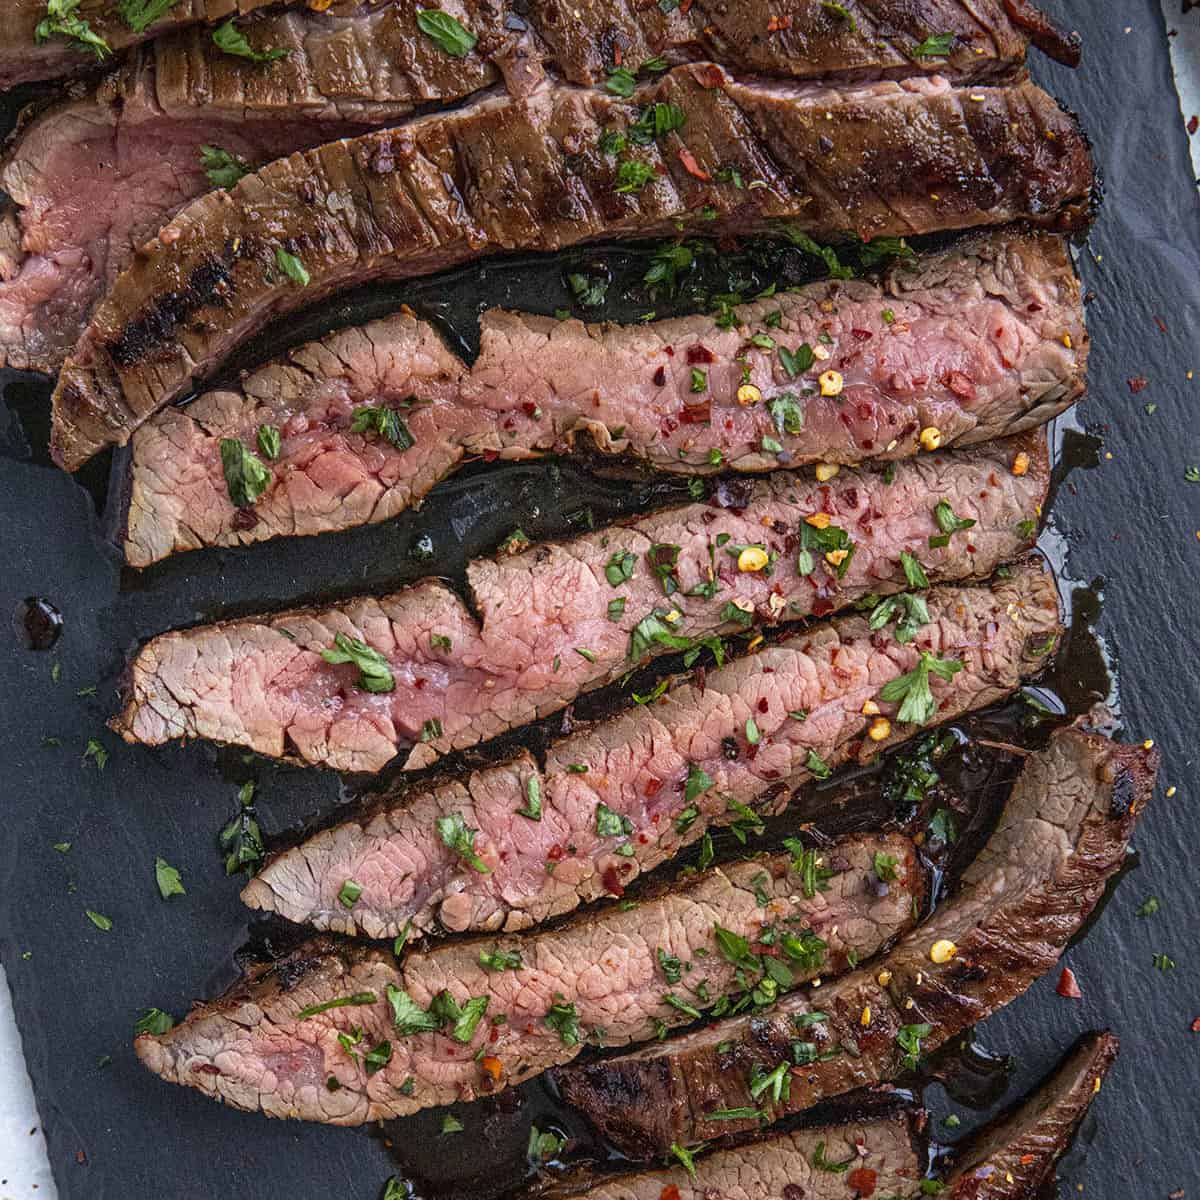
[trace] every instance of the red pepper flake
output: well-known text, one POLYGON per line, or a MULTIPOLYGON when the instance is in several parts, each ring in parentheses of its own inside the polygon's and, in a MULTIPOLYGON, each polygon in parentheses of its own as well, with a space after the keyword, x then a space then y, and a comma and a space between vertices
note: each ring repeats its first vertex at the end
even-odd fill
POLYGON ((681 1200, 681 1194, 677 1185, 671 1184, 664 1187, 661 1192, 659 1200, 681 1200))
POLYGON ((950 371, 944 381, 948 389, 955 395, 965 399, 973 399, 975 395, 975 387, 971 380, 963 373, 959 371, 950 371))
POLYGON ((1193 1021, 1190 1028, 1193 1033, 1200 1033, 1200 1017, 1196 1017, 1193 1021))
POLYGON ((711 420, 711 400, 707 399, 701 403, 684 405, 680 411, 679 420, 681 424, 709 424, 711 420))
POLYGON ((1200 115, 1193 114, 1190 118, 1187 124, 1187 132, 1191 135, 1195 135, 1200 127, 1200 115))
POLYGON ((553 862, 561 861, 565 855, 565 851, 561 844, 556 843, 550 847, 546 857, 553 862))
POLYGON ((847 1180, 848 1186, 855 1190, 860 1198, 864 1200, 874 1194, 877 1184, 877 1172, 871 1168, 859 1167, 849 1173, 847 1180))
POLYGON ((665 367, 661 366, 656 371, 652 378, 653 384, 657 387, 661 387, 665 385, 666 379, 666 372, 665 367))
POLYGON ((1143 391, 1148 385, 1148 380, 1143 376, 1139 375, 1126 380, 1131 393, 1135 395, 1143 391))
POLYGON ((613 51, 613 61, 614 67, 620 67, 623 62, 623 48, 619 45, 615 45, 613 51))
POLYGON ((496 461, 500 456, 499 451, 493 450, 484 450, 481 456, 483 461, 490 463, 496 461))
POLYGON ((192 1069, 198 1073, 220 1076, 222 1073, 220 1068, 214 1064, 202 1063, 197 1065, 192 1069))
POLYGON ((792 17, 789 15, 780 16, 772 15, 769 19, 767 28, 769 33, 777 32, 789 29, 792 25, 792 17))
POLYGON ((1056 988, 1057 993, 1064 998, 1082 999, 1082 992, 1071 968, 1064 967, 1061 972, 1060 978, 1056 988))
POLYGON ((1161 316, 1156 315, 1154 318, 1155 323, 1160 332, 1164 334, 1168 333, 1168 326, 1161 316))
POLYGON ((850 332, 855 339, 861 341, 871 340, 874 336, 872 331, 866 329, 856 328, 852 328, 850 332))
POLYGON ((679 160, 687 172, 694 177, 705 182, 711 181, 712 175, 700 166, 691 151, 684 147, 678 151, 679 160))
POLYGON ((645 797, 651 798, 657 794, 663 785, 663 780, 656 777, 651 777, 646 783, 643 790, 645 797))
POLYGON ((537 415, 538 407, 533 401, 526 401, 522 403, 522 409, 527 417, 532 419, 537 415))
POLYGON ((622 898, 625 890, 622 884, 618 870, 615 866, 610 865, 602 872, 602 881, 607 893, 617 898, 622 898))
POLYGON ((707 364, 711 364, 716 361, 715 356, 708 348, 701 344, 694 344, 688 348, 686 358, 688 365, 707 364))

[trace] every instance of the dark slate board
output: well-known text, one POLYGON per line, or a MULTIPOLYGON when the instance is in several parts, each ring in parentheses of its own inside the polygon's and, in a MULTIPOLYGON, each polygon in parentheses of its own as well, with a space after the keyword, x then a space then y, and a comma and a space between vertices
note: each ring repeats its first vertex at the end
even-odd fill
MULTIPOLYGON (((232 812, 236 781, 258 779, 264 825, 277 830, 339 802, 339 780, 330 774, 274 767, 198 746, 150 751, 124 747, 103 730, 124 656, 140 637, 224 613, 405 582, 427 570, 420 537, 431 533, 438 570, 452 572, 519 523, 535 534, 561 532, 567 515, 590 501, 601 516, 627 502, 626 487, 591 482, 579 471, 517 468, 451 483, 419 514, 345 537, 183 557, 139 579, 124 576, 103 540, 91 495, 28 448, 45 438, 37 383, 8 375, 0 415, 0 610, 11 613, 27 595, 47 595, 66 613, 66 631, 54 653, 29 653, 10 637, 0 688, 7 816, 0 851, 0 954, 8 974, 60 1192, 64 1200, 143 1197, 374 1198, 394 1168, 386 1150, 369 1132, 284 1124, 220 1108, 197 1094, 156 1082, 134 1062, 129 1033, 140 1008, 153 1004, 175 1011, 230 982, 233 952, 247 936, 245 915, 215 853, 214 832, 232 812), (163 904, 153 884, 156 854, 183 868, 189 896, 163 904), (105 771, 80 766, 89 736, 100 736, 113 753, 105 771), (107 935, 86 921, 86 907, 113 917, 107 935)), ((1085 6, 1045 2, 1065 22, 1085 20, 1085 65, 1077 75, 1036 62, 1038 76, 1086 120, 1106 179, 1107 200, 1083 258, 1093 336, 1092 395, 1071 423, 1056 433, 1074 451, 1103 442, 1094 467, 1067 475, 1042 544, 1065 563, 1065 578, 1096 584, 1104 599, 1096 630, 1120 666, 1120 703, 1129 737, 1153 736, 1164 751, 1163 783, 1179 785, 1172 802, 1158 796, 1138 835, 1139 861, 1084 941, 1068 954, 1085 994, 1081 1003, 1060 1000, 1051 978, 980 1030, 987 1047, 1016 1057, 1009 1095, 1028 1087, 1084 1027, 1111 1026, 1121 1032, 1125 1052, 1063 1174, 1065 1195, 1080 1184, 1094 1200, 1162 1197, 1200 1182, 1194 1091, 1200 1037, 1188 1028, 1200 1011, 1200 963, 1191 931, 1200 874, 1185 813, 1192 805, 1200 651, 1195 615, 1200 487, 1184 483, 1184 466, 1200 462, 1200 437, 1191 414, 1200 385, 1185 378, 1200 361, 1200 215, 1157 0, 1110 0, 1085 6), (1159 915, 1139 920, 1134 909, 1151 892, 1163 899, 1159 915), (1170 974, 1153 969, 1151 956, 1161 950, 1179 962, 1170 974), (1126 381, 1138 375, 1150 383, 1134 397, 1126 381)), ((560 304, 527 270, 495 263, 440 293, 461 307, 478 299, 560 304)), ((428 1121, 409 1128, 408 1141, 419 1158, 447 1158, 478 1142, 473 1114, 465 1138, 430 1144, 428 1121)), ((557 281, 557 265, 537 278, 557 281)))

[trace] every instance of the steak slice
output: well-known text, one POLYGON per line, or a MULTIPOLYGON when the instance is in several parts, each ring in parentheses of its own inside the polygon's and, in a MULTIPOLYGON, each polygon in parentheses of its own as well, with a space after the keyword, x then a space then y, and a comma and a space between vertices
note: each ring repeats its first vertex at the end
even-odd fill
POLYGON ((102 302, 63 371, 55 393, 53 447, 58 462, 73 470, 104 446, 124 443, 139 425, 220 363, 232 346, 269 320, 352 284, 423 274, 502 250, 552 250, 601 238, 763 232, 782 221, 814 237, 905 235, 1027 218, 1047 225, 1074 226, 1087 216, 1093 180, 1091 156, 1074 120, 1027 79, 1006 87, 957 88, 939 77, 832 87, 737 82, 710 63, 671 71, 633 100, 547 83, 524 98, 494 96, 387 130, 289 156, 187 206, 142 250, 102 302), (641 101, 675 105, 686 121, 682 128, 617 155, 601 150, 601 136, 636 123, 641 101), (304 271, 281 269, 281 251, 298 259, 304 271))
POLYGON ((311 942, 296 953, 300 964, 280 963, 162 1036, 137 1039, 138 1054, 151 1069, 173 1082, 189 1084, 240 1107, 259 1108, 271 1115, 355 1124, 481 1096, 575 1058, 587 1044, 616 1045, 647 1041, 714 1008, 769 1003, 781 988, 844 972, 852 962, 871 957, 914 923, 928 884, 911 840, 894 835, 852 837, 819 853, 822 887, 804 887, 804 860, 781 854, 709 871, 682 887, 625 910, 619 905, 523 938, 455 942, 397 960, 389 953, 311 942), (363 1001, 373 999, 300 1018, 300 1011, 350 995, 363 1001), (383 1043, 391 1054, 378 1072, 361 1055, 383 1043), (362 1030, 357 1050, 339 1040, 353 1030, 362 1030))
POLYGON ((245 377, 237 388, 210 392, 185 408, 167 408, 134 434, 124 550, 130 565, 144 567, 178 550, 255 542, 283 535, 312 534, 388 519, 412 505, 469 456, 516 458, 570 449, 581 434, 603 451, 629 453, 666 472, 766 471, 782 465, 903 458, 918 453, 920 431, 934 426, 943 446, 971 444, 1043 423, 1083 391, 1088 349, 1079 288, 1062 238, 1009 231, 986 234, 890 271, 879 285, 862 281, 827 281, 740 308, 737 329, 703 315, 619 328, 492 310, 481 318, 481 354, 470 370, 448 351, 431 325, 404 313, 357 328, 341 330, 245 377), (266 423, 282 432, 271 485, 250 510, 234 508, 222 470, 220 442, 235 437, 256 451, 257 430, 266 423), (350 429, 357 406, 395 408, 416 442, 407 448, 350 429), (829 352, 796 378, 790 377, 776 349, 807 344, 829 352), (838 370, 845 386, 835 397, 819 395, 818 374, 838 370), (693 392, 692 368, 703 362, 706 391, 693 392), (747 368, 757 403, 739 403, 747 368))
POLYGON ((769 622, 824 615, 868 595, 901 591, 907 583, 901 555, 908 550, 943 581, 985 576, 1028 545, 1048 480, 1044 448, 1021 452, 1020 442, 982 448, 963 457, 936 455, 898 465, 891 485, 880 474, 843 472, 825 485, 780 472, 754 482, 740 510, 691 503, 516 555, 473 561, 467 571, 471 608, 445 583, 430 579, 383 598, 360 598, 323 610, 300 610, 162 635, 143 647, 129 670, 129 701, 113 726, 130 740, 156 744, 175 738, 203 737, 345 770, 376 772, 400 753, 411 767, 425 765, 446 750, 466 747, 561 708, 582 693, 617 678, 638 662, 751 625, 756 616, 769 622), (324 661, 339 633, 366 643, 388 660, 395 690, 380 694, 359 689, 357 668, 324 661), (934 509, 941 499, 973 526, 933 549, 927 543, 940 537, 934 509), (1024 475, 1011 473, 1020 453, 1031 463, 1024 475), (852 553, 834 549, 844 534, 852 553))
POLYGON ((963 83, 999 80, 1020 70, 1026 38, 997 0, 929 0, 876 13, 862 9, 850 24, 816 3, 759 1, 728 14, 721 5, 678 7, 669 15, 655 5, 621 11, 547 0, 516 18, 512 8, 486 0, 465 3, 466 21, 480 42, 462 58, 446 54, 415 22, 425 0, 394 0, 385 4, 344 4, 321 13, 305 6, 261 12, 240 25, 253 47, 288 51, 268 66, 221 52, 206 26, 194 26, 145 44, 110 78, 39 115, 8 150, 2 178, 16 205, 4 218, 18 247, 0 286, 0 365, 54 372, 84 330, 93 307, 143 242, 152 237, 183 205, 213 187, 198 158, 201 145, 215 145, 251 165, 400 121, 422 106, 457 101, 504 80, 513 94, 524 95, 551 69, 570 82, 591 86, 604 85, 617 47, 634 66, 654 57, 680 62, 714 56, 728 67, 800 79, 850 80, 937 72, 963 83), (921 57, 914 52, 929 36, 956 34, 947 56, 921 57), (788 23, 767 39, 760 35, 772 17, 788 23))
MULTIPOLYGON (((92 68, 99 61, 96 52, 76 40, 57 35, 39 43, 36 36, 38 27, 47 17, 48 0, 5 0, 6 33, 0 47, 0 91, 21 83, 67 75, 92 68)), ((175 0, 158 20, 140 32, 133 29, 110 0, 81 0, 76 15, 86 22, 91 32, 104 40, 111 51, 118 51, 164 32, 197 24, 215 24, 273 3, 286 3, 290 0, 175 0)))
POLYGON ((737 1018, 632 1054, 556 1073, 565 1100, 582 1110, 622 1152, 636 1158, 656 1157, 675 1142, 683 1145, 757 1126, 755 1121, 712 1120, 712 1112, 739 1107, 761 1108, 770 1120, 858 1087, 894 1079, 916 1060, 915 1037, 922 1051, 932 1051, 1020 995, 1055 963, 1070 938, 1077 933, 1123 860, 1136 819, 1151 796, 1158 755, 1071 728, 1055 732, 1047 750, 1028 757, 994 835, 964 876, 962 890, 876 964, 808 995, 789 996, 767 1015, 737 1018), (801 1024, 804 1040, 820 1058, 791 1071, 789 1095, 777 1104, 749 1095, 748 1074, 793 1060, 791 1048, 801 1024), (947 940, 956 952, 940 966, 931 960, 931 947, 947 940))
MULTIPOLYGON (((556 1200, 709 1200, 734 1195, 743 1200, 844 1200, 850 1194, 908 1200, 930 1193, 917 1187, 920 1170, 911 1156, 911 1137, 902 1114, 893 1117, 772 1135, 733 1149, 720 1150, 696 1159, 694 1175, 682 1167, 609 1177, 582 1189, 553 1192, 556 1200), (815 1166, 820 1161, 854 1164, 849 1175, 815 1166)), ((1030 1200, 1051 1177, 1055 1162, 1066 1149, 1117 1055, 1118 1041, 1112 1034, 1087 1034, 1036 1092, 1018 1101, 1012 1113, 991 1128, 972 1137, 958 1153, 959 1162, 938 1194, 953 1200, 1030 1200)))
MULTIPOLYGON (((712 827, 732 824, 785 808, 795 787, 850 759, 869 761, 883 744, 912 736, 916 728, 898 725, 890 738, 877 743, 864 736, 872 718, 864 714, 884 683, 914 666, 920 647, 966 664, 952 680, 933 679, 939 721, 1000 699, 1039 668, 1058 628, 1052 582, 1037 567, 1023 567, 990 588, 936 589, 928 595, 930 621, 912 645, 901 645, 857 615, 819 626, 672 689, 654 706, 617 715, 552 746, 541 769, 529 753, 469 775, 384 797, 374 809, 275 857, 242 893, 247 904, 326 929, 394 937, 410 922, 417 930, 520 929, 621 889, 640 873, 658 866, 712 827), (474 851, 486 874, 450 851, 436 822, 449 820, 474 831, 474 851), (337 897, 347 877, 363 889, 349 910, 337 897), (519 814, 532 794, 540 800, 541 818, 535 821, 519 814), (599 813, 615 813, 619 826, 598 827, 599 813)), ((891 716, 896 705, 878 705, 891 716)))
POLYGON ((1119 1040, 1112 1033, 1092 1033, 1082 1036, 1065 1059, 1032 1095, 1021 1101, 989 1127, 972 1137, 966 1148, 955 1155, 955 1164, 947 1179, 947 1200, 1028 1200, 1052 1180, 1055 1163, 1064 1154, 1119 1053, 1119 1040))

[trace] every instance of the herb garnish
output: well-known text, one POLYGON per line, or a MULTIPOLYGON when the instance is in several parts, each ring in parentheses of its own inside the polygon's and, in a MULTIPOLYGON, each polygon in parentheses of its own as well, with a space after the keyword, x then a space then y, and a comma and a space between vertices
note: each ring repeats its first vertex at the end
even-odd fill
POLYGON ((939 658, 927 651, 922 651, 917 667, 901 676, 888 682, 879 692, 879 697, 886 702, 902 701, 897 717, 901 723, 928 724, 936 711, 936 705, 928 679, 932 673, 947 682, 964 667, 960 660, 939 658))
POLYGON ((223 52, 230 55, 247 59, 253 62, 263 64, 272 62, 289 55, 291 51, 281 48, 277 48, 260 51, 253 49, 246 38, 236 26, 234 20, 230 19, 213 31, 212 38, 215 45, 223 52))
POLYGON ((78 15, 80 0, 47 0, 46 16, 35 28, 35 40, 39 45, 54 36, 62 36, 79 43, 79 48, 91 50, 100 60, 111 55, 111 49, 105 40, 91 30, 89 23, 78 15))
POLYGON ((972 528, 976 523, 976 519, 960 518, 955 514, 950 504, 945 500, 941 500, 935 506, 933 511, 936 524, 941 531, 940 535, 929 536, 929 548, 938 548, 947 546, 953 533, 972 528))
POLYGON ((825 1142, 821 1141, 816 1146, 812 1160, 814 1167, 822 1171, 830 1173, 841 1173, 847 1171, 856 1158, 852 1156, 843 1162, 836 1162, 828 1160, 825 1156, 825 1142))
POLYGON ((932 1025, 922 1023, 902 1026, 897 1032, 895 1040, 897 1045, 902 1052, 902 1067, 907 1070, 917 1070, 921 1049, 921 1040, 929 1035, 932 1031, 932 1025))
POLYGON ((778 357, 789 377, 794 379, 797 375, 810 370, 815 360, 815 354, 810 344, 802 343, 792 352, 780 343, 777 348, 778 357))
POLYGON ((375 694, 392 692, 395 687, 395 682, 386 658, 364 642, 339 633, 335 637, 335 647, 321 651, 323 660, 332 665, 351 663, 359 668, 360 674, 357 685, 360 689, 375 694))
POLYGON ((436 9, 418 9, 416 16, 417 27, 446 53, 454 57, 465 57, 477 44, 478 38, 461 24, 454 16, 436 9))
POLYGON ((636 565, 636 555, 630 551, 615 551, 604 568, 607 581, 614 588, 618 587, 633 576, 636 565))
POLYGON ((567 1139, 549 1131, 540 1131, 536 1125, 531 1125, 527 1147, 527 1158, 529 1162, 536 1165, 546 1161, 557 1155, 566 1144, 567 1139))
POLYGON ((554 993, 554 1002, 543 1019, 546 1026, 558 1033, 563 1044, 570 1047, 578 1045, 580 1040, 578 1014, 574 1002, 567 1003, 561 993, 554 993))
POLYGON ((461 813, 439 818, 435 823, 436 830, 443 843, 477 872, 483 874, 491 874, 490 869, 475 852, 475 838, 478 831, 467 827, 461 813))
POLYGON ((907 550, 902 550, 900 554, 900 561, 909 587, 926 589, 930 586, 929 580, 922 566, 917 558, 907 550))
POLYGON ((310 282, 310 274, 303 264, 300 258, 278 245, 275 250, 275 258, 276 266, 294 283, 301 287, 307 287, 310 282))
POLYGON ((519 950, 505 951, 496 948, 492 951, 480 950, 478 961, 486 969, 492 971, 517 970, 524 966, 521 954, 519 950))
POLYGON ((277 427, 269 424, 263 424, 258 427, 256 439, 259 450, 268 461, 277 461, 281 451, 281 433, 277 427))
POLYGON ((171 1015, 157 1008, 147 1008, 134 1026, 134 1034, 144 1034, 161 1035, 166 1033, 175 1026, 175 1020, 171 1015))
POLYGON ((239 438, 221 438, 219 444, 220 455, 229 498, 235 508, 244 508, 252 506, 270 486, 273 477, 271 471, 262 462, 239 438))
POLYGON ((542 817, 542 805, 540 781, 536 774, 531 774, 527 779, 525 787, 526 801, 525 805, 515 810, 517 814, 534 821, 540 821, 542 817))
POLYGON ((225 855, 225 871, 228 876, 243 870, 255 871, 262 862, 265 855, 265 846, 252 801, 255 785, 249 781, 240 786, 238 798, 239 808, 237 813, 221 830, 219 836, 219 847, 225 855))
POLYGON ((113 924, 112 919, 101 913, 91 910, 85 910, 85 914, 88 918, 96 927, 102 931, 107 932, 111 931, 113 924))
POLYGON ((415 445, 415 439, 406 423, 395 409, 385 407, 367 406, 358 406, 353 410, 350 431, 354 433, 373 433, 383 438, 393 446, 402 451, 408 450, 415 445))
POLYGON ((948 57, 953 48, 956 40, 956 34, 949 32, 929 36, 913 48, 912 55, 917 58, 948 57))
POLYGON ((337 998, 307 1007, 297 1013, 296 1020, 303 1020, 319 1014, 336 1008, 368 1005, 376 1003, 379 997, 373 992, 363 992, 337 998))
POLYGON ((908 592, 885 598, 875 606, 869 617, 869 628, 874 632, 887 625, 891 620, 896 619, 895 640, 902 644, 911 643, 919 629, 930 621, 925 598, 908 592))
POLYGON ((202 145, 199 152, 201 166, 213 188, 227 189, 232 187, 250 171, 250 167, 246 162, 220 147, 208 145, 202 145))
POLYGON ((165 15, 179 0, 118 0, 117 7, 119 13, 135 34, 141 34, 165 15))
POLYGON ((338 901, 346 908, 350 910, 361 896, 364 887, 355 881, 348 879, 343 884, 338 894, 338 901))
POLYGON ((393 1022, 399 1036, 410 1036, 420 1033, 437 1031, 441 1026, 441 1020, 415 1003, 407 992, 389 983, 386 987, 386 995, 393 1011, 393 1022))
POLYGON ((155 869, 156 881, 161 897, 165 900, 174 895, 183 895, 187 893, 181 881, 180 872, 169 864, 162 857, 155 857, 155 869))

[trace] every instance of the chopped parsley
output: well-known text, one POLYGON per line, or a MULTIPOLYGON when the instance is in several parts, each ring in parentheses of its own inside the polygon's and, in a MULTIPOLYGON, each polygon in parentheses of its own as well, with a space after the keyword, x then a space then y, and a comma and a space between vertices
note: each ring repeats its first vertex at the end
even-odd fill
POLYGON ((960 518, 955 514, 950 504, 945 500, 941 500, 935 506, 933 511, 935 521, 941 533, 930 537, 929 542, 930 549, 948 546, 952 533, 969 529, 976 524, 976 519, 960 518))
POLYGON ((816 1146, 812 1160, 813 1165, 819 1170, 830 1173, 842 1173, 848 1170, 855 1160, 853 1155, 843 1162, 830 1161, 825 1155, 825 1141, 820 1141, 816 1146))
POLYGON ((930 586, 929 580, 922 566, 917 558, 907 550, 902 550, 900 554, 900 561, 909 587, 925 589, 930 586))
POLYGON ((678 957, 666 954, 668 953, 661 946, 657 950, 657 960, 667 982, 673 984, 680 982, 682 971, 682 963, 678 957))
POLYGON ((226 190, 233 187, 240 179, 250 172, 250 167, 245 161, 220 147, 208 145, 202 145, 199 150, 201 167, 204 171, 212 187, 226 190))
POLYGON ((219 832, 219 846, 225 857, 225 871, 228 876, 243 870, 255 871, 262 862, 265 855, 265 845, 252 802, 255 785, 249 781, 240 786, 238 799, 239 807, 233 818, 219 832))
POLYGON ((810 749, 805 765, 815 779, 822 780, 829 778, 833 770, 815 750, 810 749))
POLYGON ((906 1070, 916 1070, 919 1064, 921 1049, 921 1040, 929 1035, 932 1031, 932 1026, 925 1023, 901 1026, 896 1035, 895 1041, 902 1054, 901 1065, 906 1070))
POLYGON ((165 900, 174 895, 183 895, 187 893, 181 881, 180 872, 160 857, 156 857, 155 862, 155 871, 156 881, 161 897, 165 900))
POLYGON ((886 702, 902 701, 897 717, 900 722, 927 725, 936 713, 936 704, 930 687, 929 678, 932 673, 947 682, 963 669, 963 664, 960 660, 939 658, 927 651, 922 651, 917 667, 885 684, 878 697, 886 702))
POLYGON ((338 901, 346 908, 350 910, 361 896, 363 887, 353 880, 348 879, 343 884, 338 894, 338 901))
POLYGON ((1160 910, 1161 904, 1157 896, 1151 895, 1145 899, 1136 911, 1136 915, 1143 918, 1151 916, 1155 914, 1160 910))
POLYGON ((810 370, 815 360, 815 354, 810 344, 802 343, 795 351, 791 351, 781 344, 777 346, 777 351, 780 361, 789 377, 794 379, 797 375, 810 370))
POLYGON ((896 858, 883 852, 876 852, 873 857, 873 869, 876 876, 881 882, 887 883, 896 882, 898 878, 898 862, 896 858))
POLYGON ((244 508, 252 506, 270 486, 273 477, 270 469, 238 438, 220 438, 219 449, 228 495, 235 508, 244 508))
POLYGON ((517 970, 524 966, 520 950, 505 951, 497 948, 492 951, 479 950, 479 963, 489 971, 517 970))
POLYGON ((406 992, 389 983, 386 987, 386 995, 393 1012, 393 1024, 398 1034, 403 1037, 421 1033, 438 1031, 443 1022, 436 1016, 417 1005, 406 992))
POLYGON ((112 52, 106 41, 92 30, 87 20, 78 15, 81 0, 47 0, 46 15, 35 28, 35 42, 41 44, 55 36, 61 36, 78 43, 78 49, 92 51, 99 60, 108 57, 112 52))
POLYGON ((543 1019, 546 1026, 556 1032, 564 1045, 571 1047, 578 1045, 580 1041, 578 1012, 573 1002, 568 1003, 560 993, 555 993, 553 1004, 543 1019))
POLYGON ((925 599, 918 595, 906 592, 883 599, 873 609, 869 618, 869 628, 873 631, 880 630, 895 618, 895 637, 897 642, 904 644, 912 642, 920 628, 929 622, 930 618, 925 599))
POLYGON ((689 763, 688 772, 685 784, 685 800, 690 805, 703 793, 713 786, 713 779, 701 767, 694 763, 689 763))
POLYGON ((554 1158, 563 1148, 566 1144, 567 1139, 550 1131, 542 1131, 535 1125, 531 1125, 526 1153, 528 1162, 535 1165, 554 1158))
POLYGON ((421 32, 431 39, 442 51, 454 57, 465 57, 477 44, 478 38, 463 26, 454 16, 436 9, 417 9, 416 22, 421 32))
POLYGON ((515 810, 517 814, 534 821, 540 821, 542 817, 542 805, 540 781, 537 775, 531 774, 527 779, 525 787, 526 801, 525 805, 515 810))
POLYGON ((101 931, 108 932, 113 928, 113 921, 107 916, 94 910, 85 910, 85 914, 92 923, 101 931))
POLYGON ((490 874, 491 870, 478 856, 475 851, 475 838, 479 830, 468 828, 461 814, 456 813, 436 820, 435 824, 436 832, 446 846, 478 873, 490 874))
POLYGON ((956 35, 952 31, 929 36, 913 48, 912 53, 915 58, 923 58, 946 57, 950 54, 956 41, 956 35))
POLYGON ((376 1003, 378 998, 375 992, 363 992, 337 998, 307 1007, 298 1012, 296 1019, 303 1020, 319 1014, 336 1008, 368 1005, 376 1003))
POLYGON ((230 19, 213 31, 212 40, 221 51, 232 56, 244 58, 253 62, 263 64, 272 62, 289 55, 290 51, 282 48, 277 48, 260 51, 254 49, 236 26, 234 20, 230 19))
POLYGON ((360 689, 372 693, 389 693, 394 690, 395 684, 387 659, 364 642, 339 633, 335 635, 335 647, 321 651, 324 661, 333 665, 351 663, 359 669, 360 674, 357 685, 360 689))
POLYGON ((619 587, 633 576, 637 559, 634 553, 626 550, 614 552, 605 566, 605 576, 609 584, 614 588, 619 587))
POLYGON ((378 435, 400 451, 405 451, 415 446, 415 439, 406 423, 395 409, 375 406, 358 406, 352 412, 350 431, 354 433, 364 433, 378 435))
POLYGON ((134 1025, 134 1034, 149 1034, 160 1036, 168 1032, 175 1024, 174 1018, 164 1011, 157 1008, 147 1008, 134 1025))

